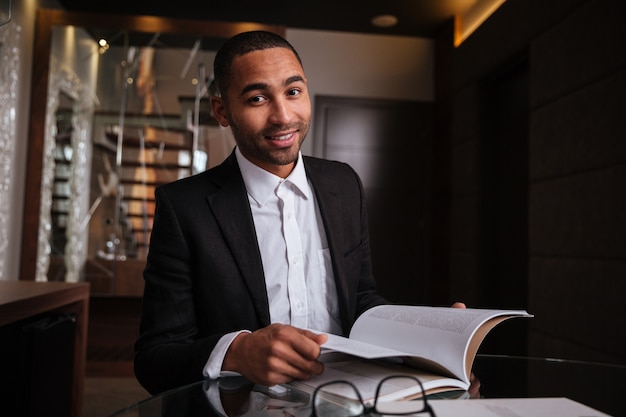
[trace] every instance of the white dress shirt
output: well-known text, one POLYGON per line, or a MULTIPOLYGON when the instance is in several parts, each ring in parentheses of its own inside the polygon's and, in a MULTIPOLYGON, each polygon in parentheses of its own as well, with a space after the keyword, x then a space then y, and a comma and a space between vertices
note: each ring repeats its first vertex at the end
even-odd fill
MULTIPOLYGON (((281 323, 340 335, 341 330, 336 289, 326 235, 314 192, 306 176, 303 159, 300 153, 293 171, 287 178, 283 179, 257 166, 246 159, 236 148, 236 156, 248 194, 263 266, 272 323, 281 323)), ((235 337, 245 329, 222 336, 204 368, 204 375, 213 378, 232 373, 220 373, 226 351, 235 337)))

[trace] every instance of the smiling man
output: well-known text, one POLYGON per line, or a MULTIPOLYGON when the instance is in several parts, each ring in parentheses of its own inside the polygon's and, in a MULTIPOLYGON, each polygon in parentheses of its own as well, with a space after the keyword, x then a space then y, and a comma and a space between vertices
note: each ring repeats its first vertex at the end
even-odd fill
POLYGON ((205 172, 157 188, 155 214, 146 269, 140 336, 135 346, 135 374, 142 385, 153 394, 205 378, 237 373, 256 383, 271 385, 309 377, 323 372, 323 365, 317 360, 327 332, 346 335, 358 315, 373 306, 387 301, 376 292, 371 265, 367 217, 362 184, 354 170, 346 164, 302 156, 300 149, 310 126, 311 104, 302 63, 296 51, 285 39, 272 33, 256 31, 239 34, 227 41, 215 56, 214 73, 219 95, 211 98, 212 111, 220 124, 231 128, 237 145, 231 155, 220 165, 205 172))
POLYGON ((274 48, 249 52, 234 59, 231 68, 232 74, 222 97, 212 97, 212 106, 216 117, 222 126, 230 126, 239 149, 244 157, 256 165, 282 178, 286 178, 291 172, 298 157, 301 145, 309 129, 311 113, 311 106, 302 65, 294 52, 285 48, 274 48))

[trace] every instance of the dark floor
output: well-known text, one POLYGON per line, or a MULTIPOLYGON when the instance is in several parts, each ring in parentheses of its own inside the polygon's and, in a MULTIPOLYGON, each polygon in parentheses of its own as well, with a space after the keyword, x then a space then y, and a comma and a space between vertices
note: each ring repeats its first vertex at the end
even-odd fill
POLYGON ((97 297, 91 296, 90 305, 87 352, 87 368, 86 373, 87 377, 93 376, 98 377, 133 377, 132 369, 133 345, 138 335, 139 327, 141 301, 140 297, 97 297))
POLYGON ((138 335, 141 299, 137 297, 91 297, 90 302, 86 374, 84 393, 84 417, 107 417, 129 405, 149 397, 148 393, 139 385, 134 376, 132 368, 133 345, 138 335))

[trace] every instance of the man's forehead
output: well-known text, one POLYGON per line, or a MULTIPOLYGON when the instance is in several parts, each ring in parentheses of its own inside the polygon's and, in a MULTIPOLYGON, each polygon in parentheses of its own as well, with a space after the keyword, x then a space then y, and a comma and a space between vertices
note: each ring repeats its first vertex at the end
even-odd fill
POLYGON ((271 47, 273 48, 260 49, 247 52, 236 56, 233 60, 232 66, 234 67, 244 62, 259 60, 259 65, 270 62, 270 60, 292 60, 297 63, 301 67, 300 61, 294 52, 288 48, 282 47, 271 47))
POLYGON ((232 80, 234 84, 252 82, 255 78, 259 81, 266 80, 272 80, 276 81, 280 79, 281 83, 289 78, 299 76, 304 81, 304 71, 298 59, 289 49, 283 48, 274 48, 265 50, 253 51, 239 57, 233 61, 232 70, 232 80))

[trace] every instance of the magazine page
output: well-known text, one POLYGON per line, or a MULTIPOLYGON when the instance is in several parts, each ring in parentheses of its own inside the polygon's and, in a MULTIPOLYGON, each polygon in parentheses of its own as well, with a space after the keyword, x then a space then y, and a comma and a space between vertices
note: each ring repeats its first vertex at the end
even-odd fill
MULTIPOLYGON (((357 388, 364 401, 368 402, 373 401, 378 385, 385 377, 395 375, 410 375, 418 378, 423 385, 427 394, 448 391, 467 391, 468 385, 457 379, 440 376, 390 362, 355 359, 351 360, 325 363, 325 371, 320 375, 314 376, 307 380, 291 382, 289 385, 309 393, 313 392, 316 387, 324 383, 344 380, 352 382, 357 388)), ((421 396, 420 387, 414 383, 409 386, 389 386, 390 390, 381 394, 381 398, 388 400, 402 400, 415 398, 421 396)), ((349 398, 352 391, 344 393, 336 391, 336 395, 343 395, 349 398)))
POLYGON ((396 350, 381 346, 363 342, 353 339, 351 339, 329 333, 327 342, 322 345, 322 349, 341 352, 367 359, 373 359, 400 356, 407 356, 409 353, 396 350))
POLYGON ((409 356, 423 359, 427 362, 439 364, 447 369, 452 374, 468 384, 470 380, 464 365, 469 342, 476 330, 485 322, 494 317, 511 315, 530 316, 525 311, 492 310, 482 309, 458 309, 454 308, 393 305, 383 305, 372 308, 359 317, 351 330, 349 342, 337 337, 331 337, 323 347, 344 351, 367 358, 398 356, 409 356))

